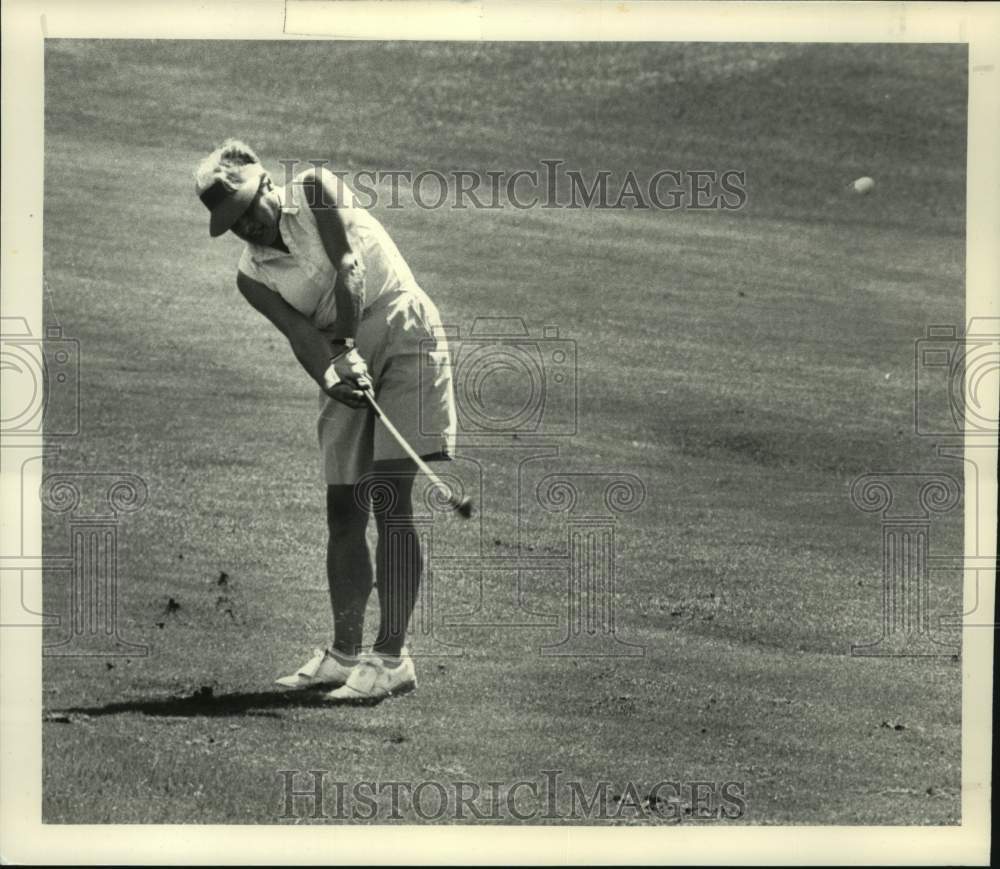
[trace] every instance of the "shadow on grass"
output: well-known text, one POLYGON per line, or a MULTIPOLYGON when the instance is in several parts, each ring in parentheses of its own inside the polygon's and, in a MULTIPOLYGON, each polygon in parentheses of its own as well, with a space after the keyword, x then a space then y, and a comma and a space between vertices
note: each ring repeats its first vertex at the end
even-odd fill
POLYGON ((188 696, 153 699, 141 699, 110 703, 100 706, 86 707, 78 706, 58 710, 56 714, 71 715, 101 716, 132 713, 161 717, 217 717, 247 715, 257 717, 281 717, 275 710, 298 708, 338 708, 338 704, 325 701, 321 690, 291 691, 239 692, 216 695, 212 689, 205 687, 188 696))

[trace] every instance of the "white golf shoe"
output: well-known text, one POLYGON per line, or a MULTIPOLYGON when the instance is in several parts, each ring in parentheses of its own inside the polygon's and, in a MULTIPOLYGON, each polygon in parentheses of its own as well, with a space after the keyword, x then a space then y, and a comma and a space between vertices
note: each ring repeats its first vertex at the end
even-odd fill
POLYGON ((343 686, 325 694, 324 699, 333 702, 355 704, 374 704, 392 696, 396 696, 412 691, 416 688, 416 679, 413 661, 408 652, 404 649, 399 659, 400 663, 396 667, 389 666, 383 656, 373 651, 363 654, 343 686))
POLYGON ((276 684, 286 687, 300 689, 335 684, 345 684, 359 659, 340 655, 340 659, 327 649, 315 649, 312 657, 297 672, 275 679, 276 684))

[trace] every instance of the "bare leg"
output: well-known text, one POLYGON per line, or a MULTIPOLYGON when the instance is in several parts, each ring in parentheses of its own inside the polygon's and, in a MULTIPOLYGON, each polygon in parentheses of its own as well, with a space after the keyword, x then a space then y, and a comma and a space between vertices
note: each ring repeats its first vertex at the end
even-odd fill
POLYGON ((380 608, 380 629, 372 650, 384 655, 398 656, 405 643, 406 633, 416 601, 421 578, 421 554, 418 536, 413 523, 411 496, 417 468, 409 460, 377 462, 375 470, 386 497, 384 504, 375 506, 378 540, 376 555, 376 579, 380 608))
POLYGON ((344 655, 355 656, 360 652, 362 645, 365 609, 373 586, 373 568, 366 540, 369 510, 357 503, 354 485, 329 485, 327 491, 327 517, 329 533, 327 556, 327 570, 334 625, 334 649, 344 655))

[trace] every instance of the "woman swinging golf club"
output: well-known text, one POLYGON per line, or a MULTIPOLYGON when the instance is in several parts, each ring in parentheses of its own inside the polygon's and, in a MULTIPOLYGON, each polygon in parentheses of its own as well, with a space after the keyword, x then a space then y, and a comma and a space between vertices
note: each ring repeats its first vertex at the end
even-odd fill
POLYGON ((247 243, 238 266, 237 285, 246 300, 286 336, 297 359, 320 387, 319 441, 327 487, 327 569, 334 624, 333 644, 318 651, 297 671, 276 681, 289 688, 339 685, 324 696, 335 702, 373 702, 416 688, 415 669, 403 643, 419 587, 421 560, 410 497, 418 466, 369 410, 368 391, 419 456, 426 460, 450 458, 456 425, 451 375, 438 313, 380 223, 356 203, 348 186, 334 174, 314 166, 300 173, 284 188, 275 186, 254 151, 240 140, 229 140, 203 160, 195 172, 197 194, 210 212, 210 235, 215 237, 230 231, 247 243), (380 630, 370 651, 363 651, 363 620, 374 576, 380 607, 380 630), (374 571, 366 540, 366 530, 376 491, 377 544, 374 571))

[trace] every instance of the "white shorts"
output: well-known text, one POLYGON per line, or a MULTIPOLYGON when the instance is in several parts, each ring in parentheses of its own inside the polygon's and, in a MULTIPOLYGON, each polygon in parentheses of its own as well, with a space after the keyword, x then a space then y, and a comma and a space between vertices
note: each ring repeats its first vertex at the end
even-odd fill
MULTIPOLYGON (((369 368, 378 405, 416 452, 427 460, 452 458, 457 426, 451 368, 447 345, 437 307, 418 286, 383 294, 364 313, 356 335, 356 346, 369 368)), ((319 443, 327 485, 354 484, 373 467, 375 461, 407 458, 405 453, 369 408, 353 409, 320 392, 319 443)))

